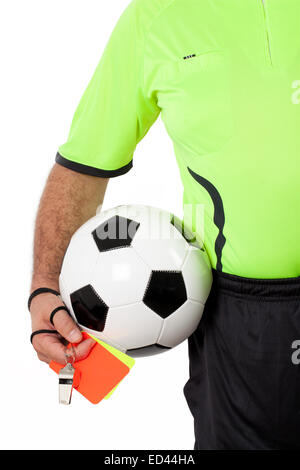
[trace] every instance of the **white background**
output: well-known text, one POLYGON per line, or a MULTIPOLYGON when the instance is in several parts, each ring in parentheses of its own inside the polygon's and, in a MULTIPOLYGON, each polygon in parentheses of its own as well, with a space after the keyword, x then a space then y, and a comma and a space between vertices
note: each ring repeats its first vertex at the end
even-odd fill
MULTIPOLYGON (((65 407, 58 404, 57 376, 43 363, 39 362, 30 344, 30 320, 26 306, 31 274, 33 226, 39 198, 59 145, 65 141, 75 108, 96 66, 115 23, 129 2, 125 0, 52 0, 48 3, 37 0, 12 0, 0 3, 1 84, 0 88, 1 170, 1 295, 0 445, 2 449, 152 449, 192 449, 194 444, 193 423, 182 389, 188 378, 187 341, 170 352, 154 357, 140 359, 110 399, 93 406, 74 390, 71 407, 65 407)), ((172 143, 159 117, 146 136, 138 145, 134 157, 134 168, 126 175, 110 180, 105 201, 104 208, 113 207, 119 204, 140 203, 164 208, 181 215, 182 188, 174 156, 172 143)))

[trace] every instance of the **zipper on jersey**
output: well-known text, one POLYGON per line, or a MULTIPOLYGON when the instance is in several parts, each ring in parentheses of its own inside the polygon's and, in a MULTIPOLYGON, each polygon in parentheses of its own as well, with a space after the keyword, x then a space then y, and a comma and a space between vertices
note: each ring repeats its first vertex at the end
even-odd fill
POLYGON ((270 38, 270 33, 268 21, 267 9, 266 4, 266 0, 259 0, 261 4, 263 11, 264 20, 265 30, 266 39, 267 47, 267 54, 269 61, 270 64, 273 65, 272 54, 270 38))

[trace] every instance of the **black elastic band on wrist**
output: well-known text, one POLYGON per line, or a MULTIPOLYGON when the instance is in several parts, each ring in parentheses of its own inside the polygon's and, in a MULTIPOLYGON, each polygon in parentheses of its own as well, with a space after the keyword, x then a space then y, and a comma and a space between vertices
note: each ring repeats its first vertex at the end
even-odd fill
POLYGON ((56 308, 52 311, 52 312, 50 316, 50 322, 54 327, 54 324, 53 319, 55 315, 58 311, 62 310, 66 311, 70 316, 70 313, 67 307, 65 306, 60 306, 56 308))
POLYGON ((35 290, 30 294, 28 301, 28 310, 30 310, 31 303, 34 298, 38 295, 44 293, 51 293, 57 296, 60 296, 60 293, 54 289, 42 287, 35 290))
POLYGON ((32 345, 32 341, 35 335, 46 333, 49 334, 47 333, 53 334, 57 334, 59 333, 55 330, 39 329, 41 330, 37 330, 33 332, 32 333, 30 337, 30 341, 32 345))

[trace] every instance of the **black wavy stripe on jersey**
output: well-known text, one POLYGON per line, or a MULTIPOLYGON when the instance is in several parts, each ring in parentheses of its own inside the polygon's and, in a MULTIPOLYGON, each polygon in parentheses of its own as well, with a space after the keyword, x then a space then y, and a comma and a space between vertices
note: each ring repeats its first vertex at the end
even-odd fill
POLYGON ((221 272, 223 268, 222 263, 222 253, 226 240, 223 231, 225 223, 225 216, 223 204, 221 196, 218 191, 216 187, 209 181, 204 178, 193 171, 188 167, 188 170, 192 177, 202 186, 206 189, 210 196, 212 200, 214 207, 214 222, 219 231, 218 235, 215 242, 215 251, 217 258, 216 269, 221 272))

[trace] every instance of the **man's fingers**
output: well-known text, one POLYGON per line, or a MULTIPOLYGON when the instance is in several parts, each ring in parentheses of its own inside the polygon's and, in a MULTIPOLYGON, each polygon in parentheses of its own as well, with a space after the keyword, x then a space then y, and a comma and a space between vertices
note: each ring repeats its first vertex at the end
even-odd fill
POLYGON ((82 341, 83 337, 77 324, 66 310, 59 308, 64 306, 60 299, 50 294, 43 294, 35 298, 31 307, 32 329, 33 332, 40 330, 54 330, 54 334, 48 333, 36 334, 32 339, 33 346, 37 353, 40 360, 48 363, 52 360, 63 365, 66 363, 66 346, 68 342, 75 344, 74 349, 76 356, 75 360, 81 360, 88 356, 89 352, 95 344, 94 340, 90 339, 82 341), (50 321, 52 318, 53 324, 50 321))
MULTIPOLYGON (((60 364, 64 365, 66 362, 66 357, 65 353, 68 351, 62 343, 61 338, 57 335, 46 334, 36 335, 36 342, 35 346, 38 351, 38 354, 48 359, 44 362, 49 362, 52 360, 60 364), (39 338, 39 336, 42 337, 44 338, 39 338)), ((75 346, 74 345, 75 361, 81 360, 87 357, 92 349, 96 343, 92 338, 88 338, 75 346)))
POLYGON ((33 338, 33 345, 37 352, 39 354, 47 357, 49 363, 52 360, 61 364, 65 364, 66 361, 65 352, 66 347, 62 344, 60 335, 57 335, 44 333, 37 335, 33 338))
POLYGON ((72 343, 79 343, 82 339, 82 335, 78 327, 70 315, 64 310, 60 310, 53 316, 53 321, 55 329, 67 340, 72 343))
POLYGON ((75 354, 75 361, 81 360, 85 359, 96 344, 96 342, 91 338, 89 338, 84 340, 74 348, 75 354))
POLYGON ((42 326, 49 329, 53 327, 65 338, 70 342, 79 342, 83 339, 80 330, 69 314, 64 310, 54 311, 59 308, 65 306, 58 297, 54 296, 51 294, 42 294, 34 298, 31 308, 32 323, 33 331, 38 328, 42 328, 41 324, 49 326, 42 326), (51 314, 55 312, 53 316, 52 315, 53 325, 50 322, 51 314))

